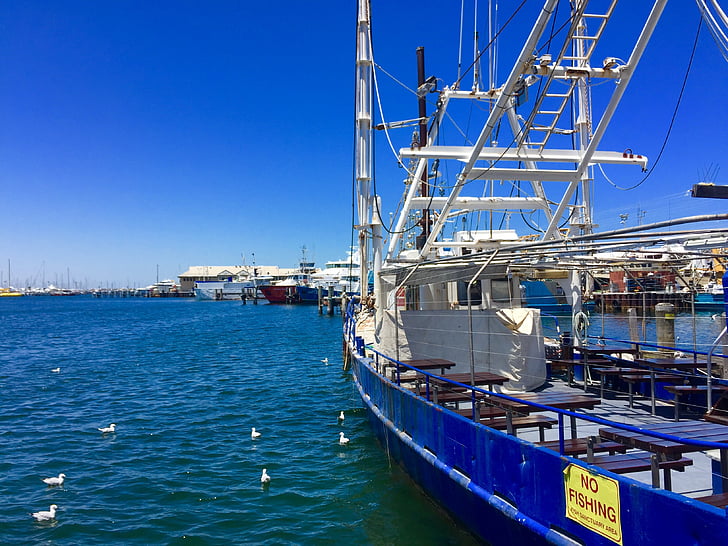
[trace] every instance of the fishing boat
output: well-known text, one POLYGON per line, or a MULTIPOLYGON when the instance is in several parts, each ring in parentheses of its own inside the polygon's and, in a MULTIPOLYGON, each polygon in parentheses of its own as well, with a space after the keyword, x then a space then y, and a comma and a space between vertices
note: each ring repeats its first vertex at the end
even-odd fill
POLYGON ((252 280, 240 281, 229 280, 231 281, 196 281, 194 285, 194 295, 197 300, 243 300, 256 298, 256 286, 252 280))
POLYGON ((269 303, 283 303, 287 304, 308 303, 316 303, 318 299, 318 291, 311 284, 311 276, 317 272, 316 264, 308 260, 306 247, 304 245, 302 252, 297 271, 280 281, 276 281, 270 284, 260 286, 259 289, 262 293, 269 303))
POLYGON ((723 286, 718 286, 716 283, 712 282, 706 286, 704 291, 700 292, 696 292, 693 299, 694 305, 696 311, 715 312, 721 312, 725 311, 725 291, 723 286))
MULTIPOLYGON (((597 150, 665 6, 665 0, 617 8, 616 2, 544 2, 524 40, 504 81, 486 83, 474 75, 472 87, 464 89, 464 73, 449 85, 425 73, 424 52, 418 48, 417 119, 374 122, 379 108, 369 0, 360 0, 357 13, 355 165, 361 280, 373 272, 373 290, 352 299, 346 307, 344 330, 345 359, 376 435, 390 458, 398 462, 423 490, 477 537, 492 544, 720 544, 728 534, 728 415, 717 398, 728 386, 716 371, 725 354, 725 328, 706 351, 670 348, 666 332, 653 344, 644 340, 589 337, 580 298, 588 277, 621 266, 606 255, 647 249, 663 253, 666 244, 682 244, 686 259, 704 259, 727 240, 728 214, 700 215, 596 233, 592 218, 591 187, 593 164, 646 168, 647 157, 633 152, 597 150), (563 339, 560 354, 546 359, 540 308, 526 306, 521 288, 524 280, 566 278, 571 330, 563 339), (373 128, 389 132, 409 124, 416 132, 398 152, 396 161, 406 176, 403 196, 390 225, 384 226, 381 174, 374 185, 373 128), (598 46, 622 16, 641 26, 624 60, 598 46), (705 419, 679 419, 680 396, 703 394, 705 419), (446 124, 465 111, 476 136, 444 131, 446 124), (676 416, 663 416, 660 385, 670 389, 676 416), (649 388, 648 402, 635 404, 635 389, 649 388), (528 221, 517 227, 507 220, 528 215, 528 221), (683 471, 689 486, 678 485, 676 475, 683 471)), ((655 310, 668 333, 673 310, 655 310)))

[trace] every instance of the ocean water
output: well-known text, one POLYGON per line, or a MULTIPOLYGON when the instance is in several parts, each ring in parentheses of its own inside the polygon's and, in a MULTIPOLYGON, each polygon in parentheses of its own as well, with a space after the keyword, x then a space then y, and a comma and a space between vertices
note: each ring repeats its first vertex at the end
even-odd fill
POLYGON ((96 299, 88 297, 0 298, 0 543, 66 545, 115 544, 471 544, 475 541, 429 500, 411 482, 376 443, 349 374, 341 370, 341 317, 319 316, 314 307, 259 305, 174 299, 96 299), (55 522, 37 523, 28 513, 47 509, 51 503, 59 506, 55 522), (62 487, 48 487, 39 480, 63 472, 68 476, 62 487), (102 435, 96 428, 117 422, 116 433, 102 435), (263 467, 272 477, 269 487, 261 487, 260 478, 263 467), (352 440, 346 447, 338 444, 339 430, 352 440), (249 435, 252 426, 263 434, 255 442, 249 435), (337 418, 342 409, 346 416, 342 425, 337 418))
MULTIPOLYGON (((697 312, 694 316, 689 313, 677 313, 673 320, 673 325, 675 341, 674 346, 682 350, 695 351, 707 353, 726 325, 726 318, 714 312, 697 312)), ((590 313, 588 320, 588 332, 590 344, 596 342, 595 338, 602 337, 621 340, 630 340, 630 319, 626 313, 608 314, 590 313)), ((657 344, 657 328, 655 316, 653 314, 637 318, 637 334, 639 339, 651 344, 657 344)), ((570 317, 548 317, 542 319, 544 336, 559 338, 559 333, 572 330, 570 317)), ((719 345, 713 353, 718 355, 721 351, 719 345)), ((610 341, 607 345, 620 345, 610 341)))

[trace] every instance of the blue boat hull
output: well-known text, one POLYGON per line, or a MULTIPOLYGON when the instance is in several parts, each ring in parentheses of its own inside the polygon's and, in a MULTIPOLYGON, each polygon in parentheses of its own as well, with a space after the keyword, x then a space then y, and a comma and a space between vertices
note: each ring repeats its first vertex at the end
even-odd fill
POLYGON ((318 289, 313 287, 307 286, 297 286, 296 291, 298 295, 300 303, 310 303, 314 304, 318 303, 318 289))
MULTIPOLYGON (((372 427, 385 449, 423 489, 430 496, 480 538, 494 544, 574 544, 573 540, 592 545, 614 545, 613 541, 567 518, 564 478, 564 469, 570 464, 587 466, 580 462, 473 422, 420 398, 388 381, 374 370, 371 360, 352 353, 352 367, 356 385, 366 406, 372 427)), ((725 511, 665 490, 656 490, 642 483, 590 467, 591 475, 602 475, 619 481, 623 544, 722 544, 728 534, 728 521, 725 511)))

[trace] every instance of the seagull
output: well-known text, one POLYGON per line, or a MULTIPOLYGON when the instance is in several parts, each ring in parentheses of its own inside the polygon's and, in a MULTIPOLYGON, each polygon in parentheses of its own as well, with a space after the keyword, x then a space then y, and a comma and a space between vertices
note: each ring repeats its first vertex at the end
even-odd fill
POLYGON ((30 514, 38 521, 45 521, 55 519, 56 509, 57 511, 58 506, 54 504, 50 505, 50 506, 48 511, 40 511, 30 514))
POLYGON ((711 315, 711 319, 713 320, 717 320, 715 319, 720 315, 716 314, 712 314, 714 315, 711 315))
POLYGON ((267 469, 264 468, 262 472, 261 479, 260 477, 261 484, 265 485, 270 483, 271 478, 267 473, 267 469))
POLYGON ((107 427, 98 428, 99 431, 103 434, 115 432, 116 423, 112 423, 107 427))
POLYGON ((326 357, 320 361, 326 365, 328 365, 329 362, 328 357, 326 357))
POLYGON ((61 369, 59 368, 61 367, 59 367, 52 369, 51 372, 55 373, 59 373, 61 369))
POLYGON ((340 421, 344 421, 345 417, 344 413, 345 412, 341 411, 338 417, 339 422, 340 421))
POLYGON ((344 434, 343 430, 342 432, 339 433, 339 444, 341 445, 345 445, 349 443, 350 439, 345 437, 344 434))
POLYGON ((261 433, 256 431, 255 427, 252 427, 251 432, 251 439, 256 439, 260 437, 261 435, 261 433))
POLYGON ((57 477, 48 477, 41 480, 49 486, 61 486, 64 482, 64 480, 66 476, 64 473, 60 473, 57 477))

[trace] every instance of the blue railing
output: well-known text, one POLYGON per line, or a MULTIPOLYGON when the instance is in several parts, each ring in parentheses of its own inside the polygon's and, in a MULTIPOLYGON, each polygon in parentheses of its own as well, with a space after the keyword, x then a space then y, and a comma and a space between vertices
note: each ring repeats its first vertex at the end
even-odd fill
POLYGON ((544 319, 549 320, 553 320, 555 324, 555 336, 550 337, 559 337, 561 333, 560 325, 557 316, 551 314, 545 313, 542 310, 541 315, 542 321, 542 325, 546 330, 546 324, 544 319))
MULTIPOLYGON (((638 350, 644 347, 674 351, 678 351, 687 354, 691 354, 695 359, 699 355, 708 356, 708 352, 693 350, 685 348, 686 349, 680 349, 673 347, 660 345, 643 341, 631 341, 600 336, 588 336, 588 338, 607 341, 612 341, 624 344, 635 346, 638 350)), ((728 358, 728 355, 715 353, 711 353, 713 357, 723 357, 728 358)))
POLYGON ((433 378, 471 391, 473 404, 473 420, 476 416, 476 393, 498 398, 527 405, 545 411, 555 412, 558 417, 558 422, 560 454, 564 456, 564 430, 563 417, 575 418, 598 424, 674 442, 702 447, 706 449, 717 449, 724 450, 728 449, 727 444, 702 440, 682 438, 681 437, 649 430, 634 426, 616 422, 594 416, 557 408, 517 398, 512 396, 483 389, 448 379, 447 376, 433 374, 401 362, 382 353, 368 346, 367 349, 375 355, 376 371, 381 374, 380 357, 395 364, 397 369, 396 378, 396 385, 401 386, 400 368, 404 368, 414 371, 425 376, 426 388, 426 399, 430 401, 429 395, 430 389, 430 379, 433 378))
POLYGON ((347 304, 345 312, 344 329, 344 337, 347 342, 352 342, 356 337, 356 325, 355 314, 360 304, 354 299, 350 299, 347 304))

